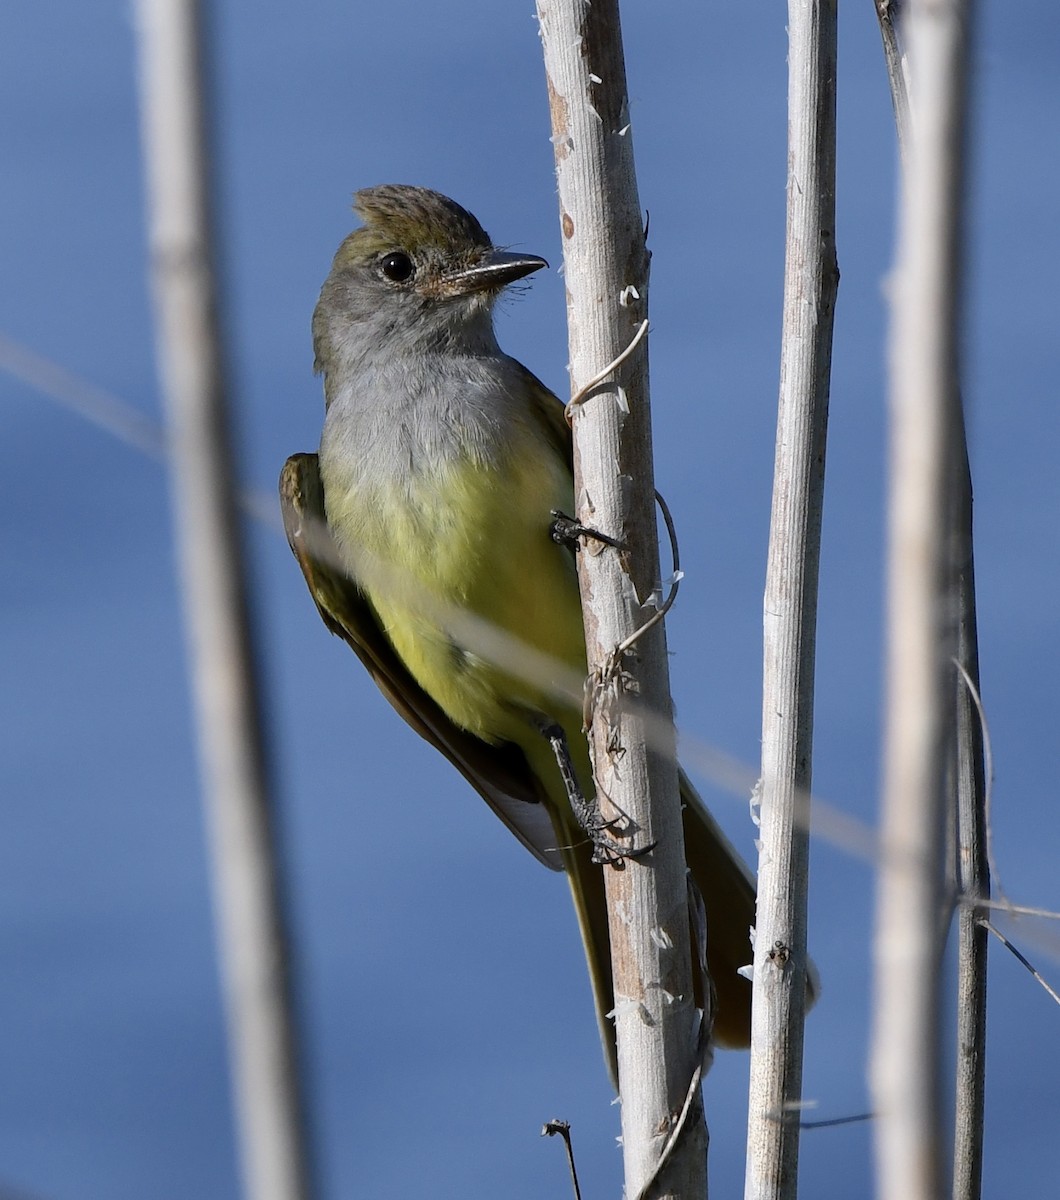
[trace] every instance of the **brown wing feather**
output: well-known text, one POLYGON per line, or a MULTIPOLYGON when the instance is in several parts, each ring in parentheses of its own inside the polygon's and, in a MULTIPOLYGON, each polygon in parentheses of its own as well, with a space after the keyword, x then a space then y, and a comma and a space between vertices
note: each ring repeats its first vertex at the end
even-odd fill
POLYGON ((573 448, 572 433, 565 416, 563 403, 532 372, 513 359, 525 381, 534 412, 539 419, 543 432, 559 456, 567 464, 573 476, 573 448))
POLYGON ((478 791, 506 825, 537 858, 552 869, 561 870, 563 865, 552 823, 522 753, 513 745, 491 746, 455 725, 409 674, 383 632, 371 605, 340 565, 338 553, 326 525, 323 491, 316 454, 297 454, 288 459, 281 474, 279 487, 282 513, 287 538, 326 627, 349 644, 391 705, 416 732, 440 751, 478 791))

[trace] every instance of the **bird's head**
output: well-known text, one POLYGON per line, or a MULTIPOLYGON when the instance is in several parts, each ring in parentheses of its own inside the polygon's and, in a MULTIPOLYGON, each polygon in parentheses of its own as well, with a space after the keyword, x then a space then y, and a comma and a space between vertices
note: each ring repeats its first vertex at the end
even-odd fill
POLYGON ((327 371, 341 349, 361 354, 384 348, 390 353, 463 342, 492 335, 491 312, 494 301, 507 285, 547 265, 541 257, 497 249, 474 216, 450 199, 429 189, 402 185, 383 185, 356 192, 353 207, 365 224, 346 237, 338 249, 314 315, 313 330, 318 370, 327 371))

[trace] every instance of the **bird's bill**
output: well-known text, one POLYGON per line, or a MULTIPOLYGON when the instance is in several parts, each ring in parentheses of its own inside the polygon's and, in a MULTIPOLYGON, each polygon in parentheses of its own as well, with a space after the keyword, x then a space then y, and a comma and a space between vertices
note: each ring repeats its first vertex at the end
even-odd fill
POLYGON ((446 275, 443 282, 451 294, 470 293, 501 288, 540 269, 549 265, 542 257, 498 250, 490 250, 479 262, 472 266, 446 275))

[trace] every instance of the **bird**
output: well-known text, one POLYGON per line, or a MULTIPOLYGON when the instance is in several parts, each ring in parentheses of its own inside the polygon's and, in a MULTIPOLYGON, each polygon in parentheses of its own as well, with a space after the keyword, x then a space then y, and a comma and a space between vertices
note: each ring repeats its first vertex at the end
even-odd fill
MULTIPOLYGON (((556 514, 574 512, 572 437, 560 400, 522 364, 502 352, 494 332, 493 307, 506 287, 548 265, 543 258, 496 247, 474 215, 449 198, 427 188, 390 184, 358 190, 353 207, 363 223, 340 243, 311 321, 316 371, 323 376, 325 416, 319 452, 289 457, 280 477, 281 507, 288 538, 326 628, 348 642, 384 696, 409 725, 448 759, 530 852, 546 866, 567 874, 582 936, 607 1063, 615 1082, 614 1008, 603 872, 607 868, 574 810, 546 730, 562 730, 581 792, 593 797, 592 771, 580 704, 485 652, 450 613, 468 614, 559 664, 556 671, 586 673, 586 654, 575 557, 579 550, 555 535, 556 514)), ((750 1040, 750 984, 740 968, 750 961, 756 890, 752 875, 682 771, 680 783, 687 865, 704 901, 707 921, 707 961, 714 991, 714 1044, 741 1048, 750 1040)))

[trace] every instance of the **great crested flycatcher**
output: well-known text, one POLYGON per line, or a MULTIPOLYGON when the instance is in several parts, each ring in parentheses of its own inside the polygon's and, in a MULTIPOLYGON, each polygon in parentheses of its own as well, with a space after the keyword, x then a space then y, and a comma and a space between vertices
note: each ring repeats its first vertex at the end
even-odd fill
MULTIPOLYGON (((593 796, 592 774, 580 707, 462 641, 443 613, 465 611, 584 676, 584 633, 573 551, 552 538, 554 512, 573 513, 572 441, 560 402, 537 378, 498 347, 491 312, 505 286, 547 265, 540 257, 497 250, 475 217, 436 191, 390 184, 357 192, 354 208, 365 223, 341 243, 313 316, 315 367, 324 377, 326 416, 319 454, 289 458, 280 479, 287 533, 326 626, 350 644, 396 711, 455 765, 529 850, 547 866, 567 872, 584 941, 608 1061, 614 1074, 611 969, 602 867, 593 861, 593 845, 577 822, 544 726, 563 728, 584 796, 593 796)), ((706 905, 708 966, 717 994, 714 1039, 723 1046, 748 1044, 750 985, 736 970, 751 959, 749 932, 755 917, 755 889, 750 873, 682 773, 681 782, 687 861, 706 905)))

